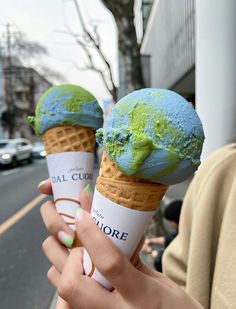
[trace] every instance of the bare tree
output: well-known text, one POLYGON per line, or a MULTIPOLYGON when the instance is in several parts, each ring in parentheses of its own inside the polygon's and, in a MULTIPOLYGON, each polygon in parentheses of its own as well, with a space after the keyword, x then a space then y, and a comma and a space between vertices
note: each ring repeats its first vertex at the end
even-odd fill
MULTIPOLYGON (((30 59, 38 59, 39 56, 47 55, 47 49, 39 43, 27 39, 25 35, 22 32, 10 30, 10 25, 7 25, 5 36, 6 39, 3 45, 1 59, 3 63, 4 67, 5 91, 5 99, 7 107, 7 110, 3 112, 2 117, 4 123, 9 133, 9 137, 14 137, 14 133, 16 126, 16 115, 19 118, 22 112, 30 113, 34 110, 35 104, 35 90, 36 86, 34 76, 34 70, 28 66, 30 59), (16 100, 15 95, 15 84, 16 78, 27 90, 27 99, 30 105, 24 110, 20 109, 15 103, 16 100)), ((48 68, 47 71, 47 76, 51 76, 56 77, 56 72, 48 68)), ((39 65, 36 70, 43 72, 46 70, 39 65)))
MULTIPOLYGON (((122 61, 125 71, 124 77, 125 77, 125 88, 126 93, 133 91, 133 90, 145 87, 143 77, 141 64, 140 45, 137 39, 134 18, 134 0, 131 1, 127 0, 119 0, 115 1, 109 0, 101 0, 105 6, 113 15, 117 26, 118 38, 119 60, 122 61)), ((87 65, 87 69, 93 70, 99 73, 103 81, 106 88, 112 96, 115 102, 117 99, 117 88, 115 85, 111 67, 111 65, 102 51, 101 46, 101 41, 96 27, 93 28, 93 31, 89 30, 85 22, 81 13, 80 2, 73 0, 74 5, 76 10, 83 33, 82 35, 75 34, 67 26, 67 32, 74 37, 76 41, 83 49, 86 54, 89 61, 89 65, 87 65), (105 67, 105 71, 98 68, 95 63, 91 52, 91 48, 96 50, 105 67), (108 74, 104 73, 108 71, 108 74)))
POLYGON ((125 79, 126 91, 127 93, 136 90, 134 89, 145 88, 144 81, 142 71, 141 63, 140 46, 137 39, 135 26, 134 19, 134 0, 119 0, 115 1, 111 0, 102 0, 103 3, 107 8, 113 15, 117 25, 118 37, 118 44, 119 54, 125 68, 125 79))
MULTIPOLYGON (((126 93, 133 91, 133 90, 145 87, 143 77, 141 64, 140 45, 138 42, 136 32, 134 20, 135 17, 134 12, 134 0, 118 0, 114 1, 110 0, 100 0, 112 14, 115 20, 117 27, 118 37, 119 59, 122 63, 125 69, 124 80, 126 93)), ((82 14, 81 9, 82 2, 77 0, 72 0, 78 17, 82 32, 82 34, 71 30, 67 24, 66 31, 63 31, 64 34, 68 34, 72 36, 77 44, 81 46, 87 57, 87 65, 81 68, 74 62, 74 66, 81 70, 93 70, 99 74, 106 88, 116 102, 118 94, 117 95, 118 90, 115 84, 111 65, 101 48, 101 39, 98 32, 97 26, 93 26, 91 31, 91 25, 88 25, 85 21, 82 14), (94 53, 91 51, 95 51, 103 64, 104 69, 99 68, 94 59, 94 53)))
POLYGON ((116 102, 117 98, 117 87, 115 83, 113 74, 112 70, 112 66, 102 50, 101 45, 101 39, 97 30, 98 30, 96 25, 94 25, 92 30, 89 29, 84 20, 83 16, 81 12, 80 4, 76 0, 72 0, 74 5, 75 9, 81 28, 82 34, 72 31, 68 25, 66 27, 66 31, 60 31, 73 37, 75 41, 83 50, 86 56, 87 60, 85 66, 79 67, 75 62, 73 66, 79 70, 91 70, 99 74, 104 85, 106 90, 107 90, 116 102), (101 64, 100 66, 94 58, 94 50, 96 53, 96 55, 99 59, 101 64))
POLYGON ((39 73, 47 78, 50 82, 55 83, 55 82, 64 83, 66 82, 66 77, 64 76, 60 73, 44 65, 40 65, 37 69, 38 69, 39 73))
MULTIPOLYGON (((10 56, 9 53, 9 49, 6 55, 7 58, 11 57, 11 65, 22 66, 30 67, 30 61, 34 59, 39 59, 39 57, 48 55, 48 51, 46 47, 39 43, 35 41, 29 40, 23 32, 17 31, 11 35, 12 38, 10 43, 10 56)), ((37 71, 41 74, 46 76, 51 81, 57 81, 64 82, 65 78, 58 72, 49 67, 37 62, 37 71)))
POLYGON ((14 56, 22 60, 25 59, 31 59, 39 56, 43 56, 48 54, 48 52, 46 48, 38 42, 29 40, 23 32, 17 31, 18 32, 14 32, 11 36, 12 37, 11 42, 11 51, 12 55, 10 56, 14 56))

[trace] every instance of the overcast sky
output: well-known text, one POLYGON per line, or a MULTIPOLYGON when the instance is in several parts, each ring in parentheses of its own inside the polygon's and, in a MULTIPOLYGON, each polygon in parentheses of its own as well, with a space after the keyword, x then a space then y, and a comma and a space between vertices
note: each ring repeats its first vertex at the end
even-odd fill
MULTIPOLYGON (((86 71, 78 71, 72 62, 76 62, 78 66, 84 67, 85 61, 85 56, 82 50, 74 41, 70 36, 58 32, 65 30, 65 25, 67 25, 74 31, 79 31, 80 27, 78 22, 78 18, 75 12, 74 6, 72 0, 0 0, 1 7, 0 14, 0 39, 2 40, 2 34, 5 30, 6 24, 9 23, 12 31, 20 31, 26 34, 29 39, 39 42, 47 48, 49 52, 49 57, 40 58, 38 63, 42 62, 63 75, 69 83, 74 83, 82 86, 89 90, 99 99, 106 99, 110 97, 97 74, 86 71)), ((112 16, 108 10, 101 4, 100 0, 78 0, 81 5, 83 15, 86 21, 98 25, 98 30, 101 37, 103 50, 113 67, 117 79, 117 55, 116 28, 112 16)))

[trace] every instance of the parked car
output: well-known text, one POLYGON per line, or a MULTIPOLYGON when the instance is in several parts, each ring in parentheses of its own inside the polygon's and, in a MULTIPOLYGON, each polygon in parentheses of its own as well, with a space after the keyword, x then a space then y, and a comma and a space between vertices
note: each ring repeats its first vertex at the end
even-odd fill
POLYGON ((15 139, 6 139, 0 140, 0 165, 10 165, 14 167, 18 165, 18 163, 19 163, 26 160, 28 163, 32 163, 33 159, 32 149, 32 145, 30 141, 26 139, 22 138, 19 138, 15 139))
POLYGON ((32 150, 33 154, 33 157, 36 158, 44 158, 46 157, 46 153, 43 143, 39 141, 38 141, 34 143, 33 146, 32 150))

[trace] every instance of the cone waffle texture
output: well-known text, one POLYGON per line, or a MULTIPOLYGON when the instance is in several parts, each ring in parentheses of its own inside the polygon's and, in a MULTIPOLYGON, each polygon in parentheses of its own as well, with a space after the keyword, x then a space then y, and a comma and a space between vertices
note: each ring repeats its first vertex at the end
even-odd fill
POLYGON ((100 166, 99 176, 106 178, 123 181, 132 182, 147 182, 147 180, 144 180, 136 177, 128 176, 127 176, 117 169, 116 165, 110 159, 106 153, 104 151, 102 158, 100 166))
POLYGON ((45 148, 47 154, 52 154, 66 152, 78 152, 76 151, 85 152, 95 152, 95 135, 92 129, 87 127, 75 126, 60 126, 62 127, 57 127, 50 129, 45 132, 43 136, 43 140, 45 148))
POLYGON ((97 178, 96 187, 99 192, 104 196, 110 200, 116 203, 125 207, 142 211, 151 211, 155 210, 158 206, 164 195, 168 187, 164 185, 145 182, 145 180, 139 178, 126 176, 116 168, 115 164, 111 161, 104 152, 101 164, 99 177, 97 178))

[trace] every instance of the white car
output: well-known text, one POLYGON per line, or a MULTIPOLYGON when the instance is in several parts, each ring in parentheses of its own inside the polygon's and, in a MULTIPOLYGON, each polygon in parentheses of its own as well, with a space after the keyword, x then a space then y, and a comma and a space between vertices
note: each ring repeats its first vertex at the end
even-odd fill
POLYGON ((32 147, 33 147, 32 149, 33 157, 36 158, 44 158, 46 157, 46 153, 45 148, 43 143, 39 141, 38 141, 34 143, 32 147))
POLYGON ((15 139, 0 139, 0 165, 10 165, 14 167, 18 165, 18 163, 23 161, 27 159, 28 163, 32 163, 33 159, 32 149, 32 145, 30 141, 26 139, 22 138, 19 138, 15 139))

